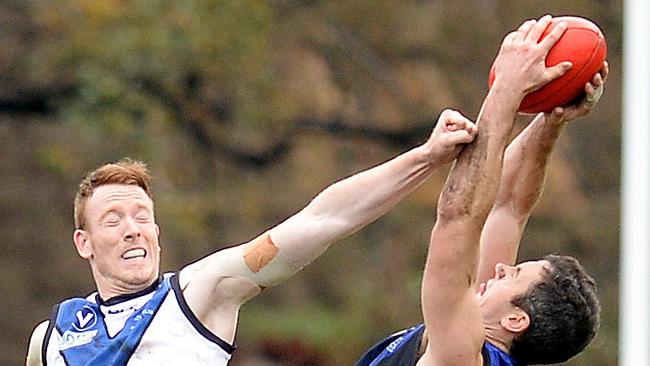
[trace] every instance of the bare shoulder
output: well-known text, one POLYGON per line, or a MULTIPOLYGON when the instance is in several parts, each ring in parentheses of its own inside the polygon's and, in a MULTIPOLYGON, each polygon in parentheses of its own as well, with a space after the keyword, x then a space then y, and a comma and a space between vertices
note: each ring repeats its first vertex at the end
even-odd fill
POLYGON ((182 269, 179 275, 179 285, 184 300, 191 311, 202 324, 214 334, 227 342, 233 343, 237 324, 238 314, 241 305, 260 292, 261 288, 249 280, 229 271, 227 260, 229 255, 223 256, 221 252, 217 252, 201 260, 182 269))
POLYGON ((42 359, 42 352, 44 339, 49 325, 49 320, 45 320, 36 326, 34 330, 30 339, 26 361, 26 366, 39 366, 43 364, 42 359))

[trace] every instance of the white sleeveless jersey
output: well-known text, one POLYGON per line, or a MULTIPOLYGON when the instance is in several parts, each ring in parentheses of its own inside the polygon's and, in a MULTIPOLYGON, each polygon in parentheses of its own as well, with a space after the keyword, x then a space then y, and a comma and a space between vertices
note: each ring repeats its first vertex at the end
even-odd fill
MULTIPOLYGON (((219 338, 202 325, 188 307, 178 283, 176 274, 172 280, 172 289, 168 292, 134 352, 127 362, 129 366, 151 365, 218 366, 226 366, 235 348, 219 338)), ((128 331, 123 328, 127 318, 153 297, 153 291, 146 294, 110 305, 100 305, 107 332, 110 337, 115 336, 119 331, 128 331)), ((54 366, 67 365, 64 358, 59 351, 61 347, 65 347, 65 342, 56 327, 50 326, 51 330, 46 334, 45 365, 54 366)), ((85 300, 96 303, 97 294, 91 294, 85 300)))

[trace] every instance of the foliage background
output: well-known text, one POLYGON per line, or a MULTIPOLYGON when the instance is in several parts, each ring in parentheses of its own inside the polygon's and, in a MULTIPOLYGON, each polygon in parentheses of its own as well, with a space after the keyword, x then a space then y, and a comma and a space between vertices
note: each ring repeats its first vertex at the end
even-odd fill
MULTIPOLYGON (((547 14, 588 16, 601 26, 608 40, 611 75, 605 96, 594 113, 567 128, 551 163, 545 193, 528 226, 520 259, 534 258, 553 251, 578 256, 599 282, 603 311, 602 327, 593 345, 566 365, 616 365, 617 325, 620 124, 621 2, 605 0, 546 1, 456 1, 138 0, 7 0, 0 2, 0 291, 0 364, 22 364, 30 332, 36 324, 48 316, 52 305, 64 298, 89 293, 95 288, 86 263, 77 256, 71 241, 73 195, 83 174, 101 164, 127 156, 147 161, 154 176, 158 221, 162 228, 163 270, 173 271, 220 248, 244 242, 297 211, 329 183, 386 160, 424 141, 442 108, 453 107, 474 119, 486 90, 486 76, 502 37, 525 19, 547 14)), ((329 249, 328 253, 285 284, 268 290, 243 308, 233 365, 350 365, 370 345, 391 332, 420 321, 419 284, 438 193, 446 174, 444 168, 388 215, 329 249)))

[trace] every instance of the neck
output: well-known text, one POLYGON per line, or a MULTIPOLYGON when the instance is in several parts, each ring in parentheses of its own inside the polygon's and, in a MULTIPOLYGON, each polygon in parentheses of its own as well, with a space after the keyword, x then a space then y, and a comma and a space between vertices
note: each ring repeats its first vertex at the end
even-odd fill
POLYGON ((486 341, 490 343, 504 352, 508 354, 510 353, 509 350, 512 343, 512 335, 501 328, 497 329, 485 329, 486 341))
POLYGON ((97 303, 101 305, 109 306, 141 296, 154 291, 158 287, 159 283, 159 279, 155 279, 153 283, 142 290, 125 294, 122 294, 106 298, 102 296, 102 294, 98 292, 97 297, 97 303))
POLYGON ((138 283, 129 283, 122 281, 110 280, 102 276, 94 276, 98 294, 100 299, 104 301, 108 301, 114 298, 126 296, 127 297, 147 290, 152 286, 158 282, 158 275, 153 276, 145 281, 138 283))

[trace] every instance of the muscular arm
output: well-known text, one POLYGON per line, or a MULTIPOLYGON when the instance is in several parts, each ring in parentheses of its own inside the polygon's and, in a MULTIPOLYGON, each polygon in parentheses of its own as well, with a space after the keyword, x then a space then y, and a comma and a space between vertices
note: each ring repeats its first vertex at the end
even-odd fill
MULTIPOLYGON (((384 214, 392 208, 443 164, 452 160, 456 153, 437 151, 442 146, 451 144, 431 139, 428 143, 407 152, 385 163, 334 184, 324 190, 304 209, 270 231, 273 240, 290 261, 304 265, 319 256, 329 244, 353 233, 384 214)), ((469 142, 474 137, 462 130, 459 142, 469 142)), ((448 120, 444 111, 437 126, 444 127, 448 120)))
POLYGON ((586 114, 596 105, 609 72, 607 63, 605 63, 600 73, 596 74, 590 83, 585 84, 586 97, 581 103, 563 108, 557 108, 550 113, 539 114, 513 141, 506 150, 503 170, 495 203, 487 219, 481 237, 481 257, 477 284, 481 284, 493 277, 496 264, 502 263, 511 265, 515 263, 524 228, 534 206, 541 196, 548 162, 556 142, 567 122, 586 114))
POLYGON ((539 114, 527 127, 508 147, 506 151, 502 175, 495 203, 486 221, 481 237, 481 256, 477 284, 483 283, 494 276, 494 268, 497 263, 514 264, 525 225, 535 204, 541 195, 547 164, 556 140, 564 127, 564 123, 555 123, 545 118, 544 114, 539 114))
POLYGON ((495 64, 497 78, 484 102, 477 121, 479 133, 474 143, 464 149, 453 166, 438 203, 436 223, 432 232, 422 286, 422 304, 429 342, 425 353, 418 365, 481 365, 480 352, 485 336, 477 299, 474 290, 479 261, 480 237, 485 220, 494 202, 500 177, 504 153, 519 104, 526 93, 542 85, 565 72, 568 65, 560 65, 552 69, 545 68, 544 58, 551 46, 560 36, 564 29, 560 27, 538 44, 539 36, 548 24, 551 18, 543 18, 538 22, 527 22, 505 38, 495 64))
POLYGON ((324 252, 331 243, 351 234, 384 214, 442 165, 453 160, 460 150, 462 144, 473 141, 477 129, 471 122, 441 118, 426 143, 373 168, 354 175, 329 186, 311 201, 305 208, 277 226, 250 242, 215 253, 183 269, 181 273, 181 285, 189 305, 205 326, 227 341, 232 341, 237 320, 237 312, 240 305, 260 292, 261 288, 273 285, 289 277, 324 252))
POLYGON ((421 362, 426 365, 477 365, 482 338, 482 324, 475 296, 472 290, 478 265, 480 233, 495 196, 501 168, 503 154, 519 103, 524 94, 497 88, 492 89, 486 99, 478 121, 479 133, 475 142, 464 149, 453 167, 439 199, 436 223, 432 232, 422 287, 422 303, 429 344, 421 362))

